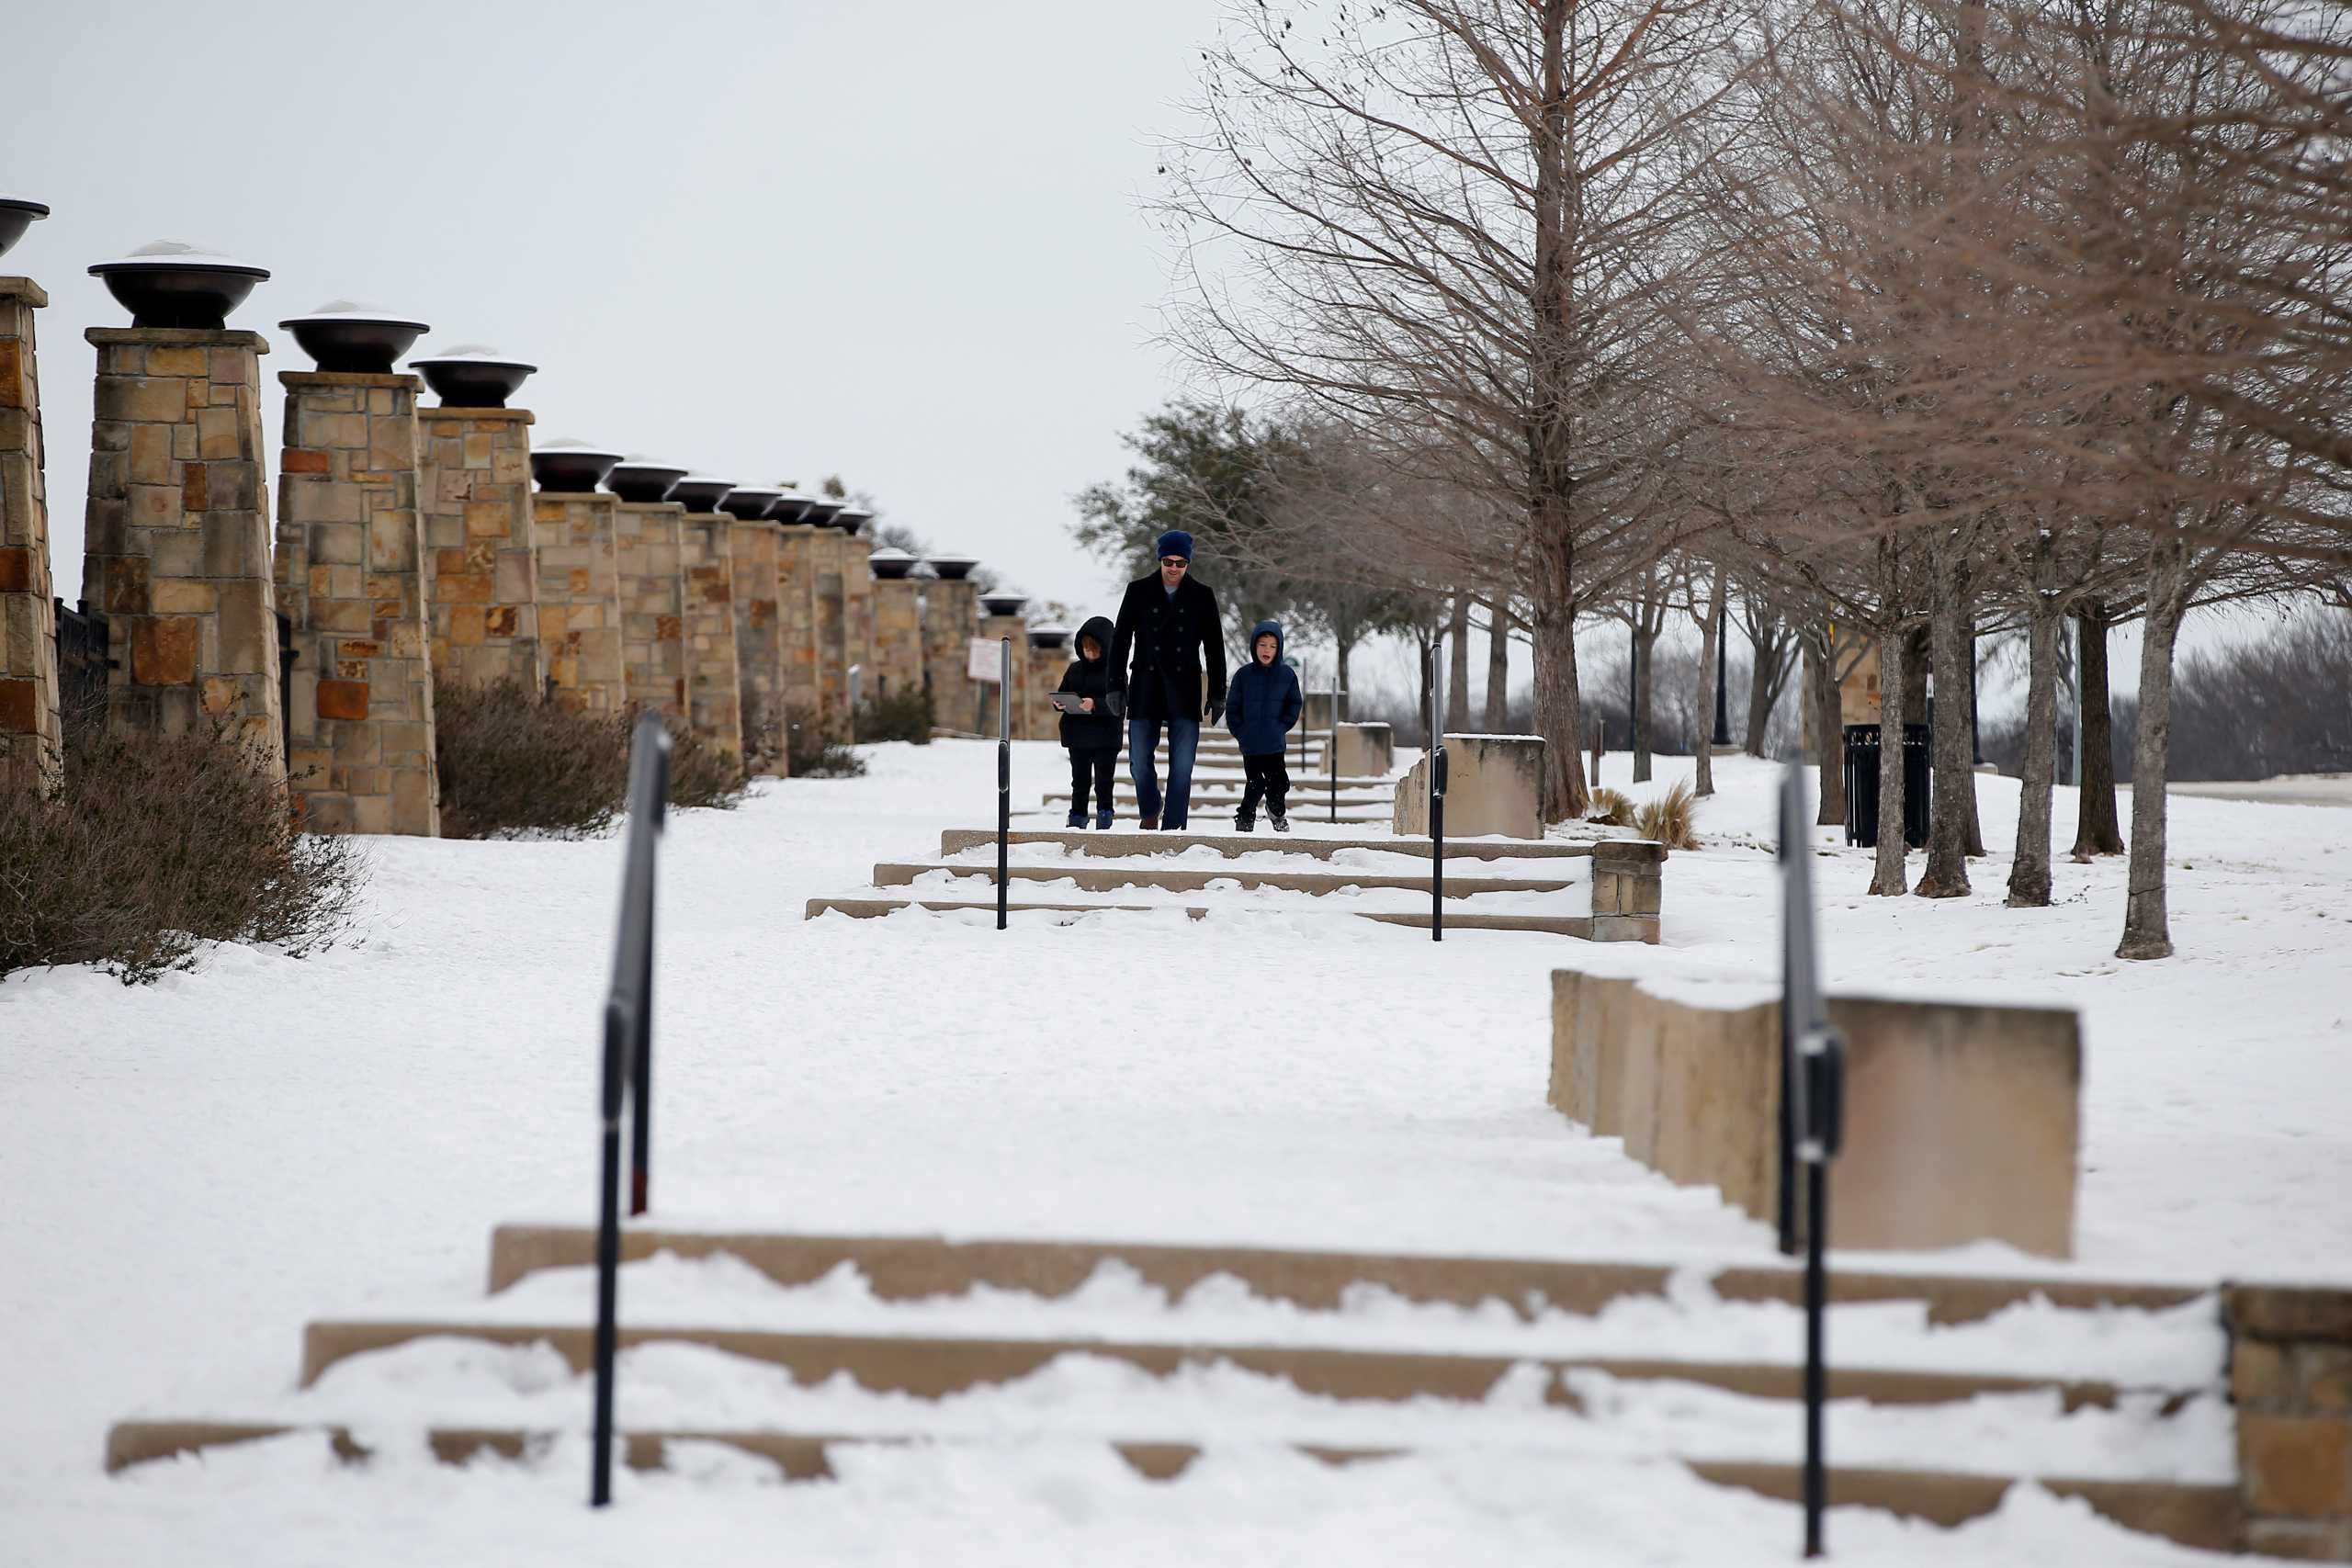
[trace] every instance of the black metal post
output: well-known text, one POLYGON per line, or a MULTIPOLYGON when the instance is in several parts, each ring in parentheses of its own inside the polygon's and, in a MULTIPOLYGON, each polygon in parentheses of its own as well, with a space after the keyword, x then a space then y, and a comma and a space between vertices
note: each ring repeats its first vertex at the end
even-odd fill
POLYGON ((1012 677, 1012 646, 1009 638, 1001 638, 1000 733, 998 765, 999 815, 997 883, 997 930, 1007 929, 1009 908, 1009 841, 1011 809, 1010 691, 1012 677))
POLYGON ((1824 1556, 1823 1518, 1826 1507, 1824 1416, 1826 1395, 1826 1281, 1825 1249, 1826 1180, 1826 1162, 1809 1162, 1805 1168, 1807 1239, 1804 1292, 1806 1321, 1806 1358, 1804 1380, 1805 1417, 1803 1495, 1805 1519, 1804 1556, 1808 1559, 1824 1556))
POLYGON ((1443 644, 1433 644, 1430 658, 1430 703, 1431 748, 1429 778, 1429 807, 1431 844, 1432 941, 1442 941, 1443 862, 1443 815, 1448 759, 1444 744, 1443 644))
POLYGON ((592 1507, 610 1502, 617 1325, 617 1288, 621 1217, 621 1115, 625 1099, 636 1097, 636 1136, 631 1213, 642 1213, 650 1155, 650 1074, 655 875, 658 842, 665 820, 672 739, 658 714, 641 715, 632 741, 621 904, 610 986, 605 1009, 599 1111, 601 1145, 592 1472, 592 1507))
POLYGON ((1329 782, 1329 822, 1337 825, 1338 762, 1338 736, 1340 691, 1335 680, 1331 698, 1330 720, 1327 748, 1327 771, 1329 782))
POLYGON ((1975 637, 1972 635, 1970 645, 1969 697, 1971 709, 1970 721, 1972 753, 1972 766, 1981 766, 1984 761, 1982 750, 1977 704, 1978 688, 1977 682, 1978 677, 1975 637))

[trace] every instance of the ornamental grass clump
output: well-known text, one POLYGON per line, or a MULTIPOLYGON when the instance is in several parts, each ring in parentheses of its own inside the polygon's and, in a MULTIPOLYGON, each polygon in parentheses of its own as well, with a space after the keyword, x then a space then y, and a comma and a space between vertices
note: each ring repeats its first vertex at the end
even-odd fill
POLYGON ((1624 793, 1604 786, 1597 786, 1590 792, 1587 818, 1588 822, 1616 828, 1629 828, 1634 824, 1636 809, 1634 802, 1624 793))
POLYGON ((1644 804, 1634 816, 1633 826, 1638 837, 1658 842, 1672 850, 1694 850, 1699 846, 1693 829, 1695 797, 1690 784, 1678 782, 1663 797, 1644 804))

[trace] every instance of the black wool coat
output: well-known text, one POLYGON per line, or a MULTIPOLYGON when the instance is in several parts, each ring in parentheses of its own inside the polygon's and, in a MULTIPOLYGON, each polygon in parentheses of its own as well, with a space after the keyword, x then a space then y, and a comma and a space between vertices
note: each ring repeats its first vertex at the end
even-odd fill
POLYGON ((1171 600, 1155 571, 1127 585, 1116 618, 1111 659, 1114 671, 1125 672, 1125 712, 1128 718, 1200 720, 1208 705, 1223 704, 1227 686, 1226 657, 1219 608, 1212 589, 1188 574, 1171 600))
POLYGON ((1107 697, 1114 686, 1110 652, 1114 633, 1113 622, 1100 615, 1090 618, 1081 628, 1078 641, 1091 637, 1102 650, 1102 657, 1089 661, 1082 654, 1069 664, 1057 690, 1096 700, 1094 714, 1061 714, 1059 720, 1060 743, 1071 752, 1118 751, 1124 731, 1123 723, 1108 712, 1107 697))

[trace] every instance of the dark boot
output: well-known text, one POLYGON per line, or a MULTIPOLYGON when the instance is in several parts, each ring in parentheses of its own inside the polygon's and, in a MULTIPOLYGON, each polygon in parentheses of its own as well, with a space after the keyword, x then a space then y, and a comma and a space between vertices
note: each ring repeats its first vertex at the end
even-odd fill
POLYGON ((1068 814, 1067 826, 1071 829, 1083 829, 1086 825, 1086 818, 1083 813, 1077 810, 1072 810, 1068 814))
POLYGON ((1111 809, 1105 808, 1097 815, 1096 827, 1098 830, 1108 830, 1114 826, 1114 815, 1111 809))
POLYGON ((1159 819, 1157 815, 1144 816, 1139 818, 1139 828, 1143 830, 1149 831, 1158 829, 1159 823, 1159 819))
POLYGON ((1248 811, 1237 811, 1234 825, 1237 831, 1247 834, 1254 831, 1254 818, 1248 811))
POLYGON ((1278 813, 1271 816, 1271 824, 1274 831, 1279 834, 1286 834, 1291 830, 1286 816, 1278 813))

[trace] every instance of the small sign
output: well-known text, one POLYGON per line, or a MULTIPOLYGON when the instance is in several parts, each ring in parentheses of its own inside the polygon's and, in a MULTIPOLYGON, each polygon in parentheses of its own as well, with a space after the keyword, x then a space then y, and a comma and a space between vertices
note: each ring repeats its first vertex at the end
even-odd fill
POLYGON ((996 639, 975 637, 968 640, 967 676, 974 682, 993 685, 999 682, 1001 672, 1002 653, 996 639))

